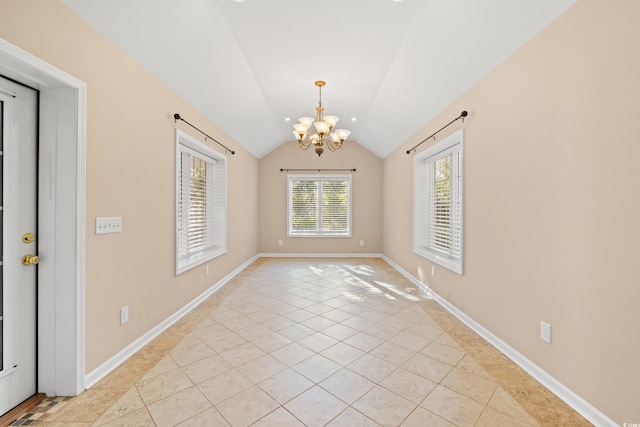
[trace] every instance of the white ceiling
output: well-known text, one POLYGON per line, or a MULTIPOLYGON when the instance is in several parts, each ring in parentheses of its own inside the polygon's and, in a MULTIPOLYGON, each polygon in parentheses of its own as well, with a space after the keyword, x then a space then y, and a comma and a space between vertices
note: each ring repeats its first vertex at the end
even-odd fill
POLYGON ((315 80, 326 80, 322 96, 325 113, 340 116, 339 126, 352 130, 351 138, 381 158, 385 157, 475 83, 570 6, 575 0, 268 0, 187 0, 61 0, 69 7, 203 113, 259 159, 284 142, 293 140, 292 125, 300 116, 314 116, 318 98, 315 80))

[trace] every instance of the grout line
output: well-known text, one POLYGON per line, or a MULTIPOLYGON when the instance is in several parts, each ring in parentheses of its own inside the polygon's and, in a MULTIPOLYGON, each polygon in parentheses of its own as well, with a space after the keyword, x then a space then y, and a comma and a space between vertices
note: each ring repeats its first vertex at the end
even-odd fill
MULTIPOLYGON (((263 354, 270 355, 286 366, 279 373, 289 369, 304 377, 304 375, 292 367, 311 357, 319 355, 328 359, 340 366, 336 373, 342 369, 347 369, 375 384, 373 387, 367 390, 350 404, 344 401, 320 384, 336 372, 332 372, 329 376, 324 377, 316 382, 315 380, 309 379, 313 384, 311 387, 299 393, 295 396, 290 398, 287 402, 281 403, 273 396, 264 390, 263 391, 279 404, 274 411, 283 408, 291 415, 298 419, 285 405, 288 405, 292 400, 297 398, 314 387, 318 387, 335 397, 346 405, 345 409, 339 413, 335 415, 333 419, 339 417, 342 413, 350 408, 355 409, 354 404, 361 399, 368 393, 372 391, 375 387, 380 387, 410 402, 414 407, 404 419, 405 420, 413 414, 418 408, 422 408, 426 411, 429 411, 420 405, 439 387, 443 387, 455 393, 470 399, 484 406, 481 413, 476 421, 486 412, 490 402, 497 390, 502 385, 495 379, 491 380, 496 386, 486 403, 479 402, 465 394, 461 393, 449 388, 441 383, 457 368, 458 368, 462 361, 467 356, 480 367, 482 364, 474 358, 468 350, 468 345, 458 342, 455 336, 450 335, 452 339, 456 342, 461 349, 463 354, 453 366, 447 362, 443 362, 438 359, 427 354, 421 353, 425 348, 434 343, 438 343, 440 345, 453 350, 460 351, 456 348, 438 341, 442 337, 446 334, 450 334, 450 331, 440 323, 438 318, 432 316, 437 313, 439 315, 446 316, 447 319, 452 319, 456 324, 460 324, 465 332, 471 330, 461 322, 453 317, 450 313, 438 311, 430 311, 430 307, 435 307, 438 303, 431 301, 424 301, 408 303, 400 309, 388 313, 377 309, 382 304, 373 303, 370 301, 362 301, 358 304, 363 310, 348 311, 339 309, 341 307, 345 308, 349 304, 348 302, 339 307, 327 306, 333 309, 320 314, 298 307, 297 310, 304 310, 314 315, 310 319, 321 317, 329 320, 333 322, 332 326, 338 325, 349 326, 342 323, 356 317, 362 318, 365 323, 368 321, 372 325, 376 324, 381 325, 385 325, 385 319, 389 319, 397 315, 405 310, 414 310, 413 306, 417 308, 427 316, 416 320, 411 319, 411 313, 407 312, 404 318, 398 316, 398 320, 406 319, 406 322, 395 322, 393 328, 399 331, 406 331, 416 325, 423 323, 426 317, 431 318, 442 331, 436 336, 432 338, 420 337, 427 343, 418 350, 408 349, 405 350, 412 356, 402 363, 396 364, 374 354, 375 349, 386 343, 390 343, 399 347, 405 348, 402 345, 393 343, 389 338, 385 339, 375 335, 365 332, 368 328, 361 325, 357 328, 352 328, 358 332, 342 339, 338 339, 325 334, 325 335, 337 340, 337 341, 328 347, 324 347, 318 351, 309 348, 305 346, 312 354, 304 360, 291 364, 283 362, 272 354, 280 349, 292 344, 298 343, 298 345, 303 345, 299 342, 306 337, 294 339, 282 334, 280 334, 292 342, 272 350, 268 352, 264 350, 260 349, 263 354), (401 368, 405 369, 418 377, 427 379, 435 385, 422 399, 421 402, 417 404, 413 401, 399 394, 383 385, 384 380, 401 368), (368 335, 380 341, 377 345, 365 351, 357 346, 351 346, 364 353, 346 364, 343 364, 326 356, 322 353, 336 344, 343 343, 347 345, 352 345, 344 341, 352 337, 362 333, 368 335), (365 355, 369 355, 372 357, 376 357, 384 361, 393 365, 393 370, 381 378, 374 381, 366 376, 348 367, 348 366, 365 355), (448 366, 447 372, 437 381, 432 380, 420 374, 418 374, 404 367, 405 363, 418 355, 420 355, 448 366), (350 315, 339 321, 326 318, 322 315, 335 310, 339 310, 350 315), (360 315, 370 310, 376 310, 371 315, 369 319, 360 315), (409 324, 412 326, 401 326, 409 324), (385 316, 378 318, 377 316, 385 316)), ((166 334, 170 334, 175 333, 175 328, 180 327, 181 338, 173 345, 168 345, 162 350, 162 354, 156 354, 159 361, 166 357, 170 358, 188 379, 191 386, 195 386, 202 395, 206 398, 209 403, 223 418, 224 414, 218 410, 217 406, 224 402, 253 387, 258 387, 261 391, 262 389, 259 385, 262 381, 255 382, 249 378, 252 384, 251 386, 231 396, 227 397, 216 405, 201 391, 198 385, 207 380, 196 383, 196 379, 186 375, 185 369, 193 363, 196 363, 203 359, 194 360, 188 363, 178 364, 175 359, 171 354, 175 349, 183 343, 187 337, 192 336, 200 342, 206 344, 207 340, 200 338, 193 334, 206 320, 211 319, 229 330, 229 331, 241 337, 247 343, 252 343, 255 339, 250 341, 238 334, 238 329, 227 325, 234 322, 233 320, 243 317, 257 324, 261 324, 261 321, 255 321, 248 316, 258 311, 247 312, 252 309, 251 304, 261 305, 249 297, 255 297, 259 299, 270 293, 256 294, 256 290, 263 290, 266 286, 267 290, 282 289, 279 284, 280 278, 279 269, 267 269, 263 267, 275 264, 279 265, 283 264, 295 266, 300 264, 298 263, 292 264, 290 260, 267 260, 258 265, 254 268, 249 267, 238 277, 231 280, 226 287, 218 292, 213 296, 204 300, 198 307, 201 310, 195 310, 184 316, 184 322, 174 325, 170 327, 157 338, 161 339, 166 334), (212 316, 218 309, 224 309, 223 312, 230 310, 239 315, 221 321, 212 316), (260 275, 259 273, 266 274, 266 278, 260 275), (217 303, 212 302, 217 299, 221 300, 217 303), (256 278, 261 278, 261 280, 250 280, 256 278), (236 311, 239 309, 245 312, 236 311), (249 283, 245 280, 249 278, 249 283)), ((323 304, 336 298, 341 298, 341 296, 334 296, 321 302, 308 298, 312 296, 322 294, 311 290, 314 286, 312 280, 305 277, 290 280, 306 284, 302 286, 295 285, 296 289, 295 292, 289 292, 290 295, 295 295, 296 300, 302 300, 307 299, 314 303, 305 307, 310 307, 323 304)), ((115 400, 117 401, 132 388, 135 388, 139 398, 142 402, 147 413, 150 419, 153 419, 148 408, 151 404, 147 405, 136 386, 147 373, 158 364, 154 364, 145 372, 140 374, 137 382, 128 389, 124 389, 124 393, 115 400)), ((303 322, 297 322, 289 317, 285 314, 281 314, 266 306, 261 306, 261 309, 269 310, 277 316, 294 321, 293 326, 298 325, 303 325, 303 322)), ((379 269, 383 273, 387 272, 387 268, 393 271, 393 267, 388 265, 386 267, 375 264, 373 270, 379 269)), ((357 281, 352 282, 355 290, 356 285, 361 285, 360 292, 364 292, 367 281, 362 279, 363 284, 357 281)), ((398 279, 383 274, 381 280, 387 282, 391 282, 398 279)), ((102 411, 96 421, 106 414, 110 409, 114 407, 116 403, 102 411)), ((124 373, 124 368, 120 367, 115 369, 113 375, 120 375, 124 373)), ((326 328, 319 330, 312 328, 313 332, 307 336, 310 336, 314 334, 322 334, 326 328)), ((243 364, 236 365, 227 361, 232 367, 240 372, 240 368, 243 364)), ((335 278, 331 274, 325 282, 330 284, 335 278)), ((213 351, 215 355, 221 357, 225 360, 223 356, 212 348, 208 347, 213 351)), ((273 333, 277 333, 291 326, 274 330, 273 333)), ((342 272, 340 275, 335 275, 336 280, 343 278, 342 272)), ((326 263, 331 261, 323 260, 319 268, 326 263)), ((306 259, 301 262, 304 263, 315 262, 306 259)), ((488 381, 490 380, 478 375, 478 378, 488 381)), ((127 413, 115 419, 119 419, 131 413, 127 413)), ((368 414, 360 413, 368 418, 372 418, 368 414)), ((153 377, 155 378, 166 373, 166 371, 153 377)), ((354 274, 349 273, 352 275, 346 277, 359 277, 354 274)), ((273 413, 273 411, 268 414, 262 416, 261 419, 273 413)), ((227 351, 237 347, 237 345, 225 350, 227 351)), ((158 401, 165 399, 171 395, 158 399, 158 401)), ((442 418, 442 416, 431 412, 435 416, 442 418)), ((270 374, 268 378, 270 378, 278 374, 270 374)), ((341 290, 342 285, 334 287, 341 290)), ((343 263, 346 261, 342 260, 335 262, 343 263)), ((66 422, 71 422, 71 420, 59 420, 66 422)), ((286 293, 283 290, 279 297, 286 293)), ((329 296, 329 293, 321 293, 324 295, 329 296)), ((233 420, 227 420, 231 425, 233 420)), ((256 358, 244 363, 249 363, 256 358)), ((191 416, 189 419, 194 417, 199 414, 191 416)), ((111 389, 105 388, 105 390, 113 390, 111 389)), ((475 373, 469 372, 475 376, 475 373)), ((364 262, 362 261, 353 261, 356 262, 364 262)), ((104 421, 111 422, 114 420, 104 421)), ((398 336, 394 332, 394 336, 398 336)), ((217 375, 223 374, 219 372, 217 375)), ((490 373, 486 373, 491 377, 490 373)), ((33 425, 37 425, 36 421, 33 425)), ((302 303, 305 301, 298 301, 302 303)))

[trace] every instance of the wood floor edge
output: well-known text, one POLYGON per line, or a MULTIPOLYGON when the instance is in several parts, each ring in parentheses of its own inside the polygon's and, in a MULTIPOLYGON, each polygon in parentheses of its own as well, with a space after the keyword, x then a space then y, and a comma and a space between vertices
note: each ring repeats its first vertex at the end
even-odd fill
POLYGON ((47 396, 43 393, 39 393, 32 396, 23 402, 0 417, 0 427, 5 427, 10 426, 13 422, 17 420, 19 416, 27 412, 39 404, 47 396))

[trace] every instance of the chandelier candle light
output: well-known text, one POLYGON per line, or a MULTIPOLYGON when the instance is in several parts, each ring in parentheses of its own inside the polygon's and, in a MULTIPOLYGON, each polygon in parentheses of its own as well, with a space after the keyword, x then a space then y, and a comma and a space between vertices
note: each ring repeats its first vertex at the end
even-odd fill
POLYGON ((343 129, 338 129, 333 132, 332 131, 339 119, 338 117, 329 115, 324 116, 324 108, 322 105, 322 88, 326 83, 323 81, 316 81, 315 84, 319 89, 319 103, 316 109, 316 116, 315 120, 311 117, 302 117, 298 119, 299 123, 293 125, 294 129, 293 133, 296 137, 300 148, 304 150, 308 149, 313 144, 315 147, 315 151, 320 157, 324 150, 324 144, 333 152, 341 148, 344 142, 348 137, 351 131, 343 129))

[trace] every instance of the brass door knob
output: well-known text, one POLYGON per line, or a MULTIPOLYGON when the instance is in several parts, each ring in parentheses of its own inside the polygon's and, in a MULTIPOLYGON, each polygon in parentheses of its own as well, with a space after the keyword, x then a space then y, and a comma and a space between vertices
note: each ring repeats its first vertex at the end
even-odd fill
POLYGON ((38 264, 39 260, 39 257, 34 255, 25 255, 22 260, 23 265, 27 266, 30 265, 34 265, 38 264))

